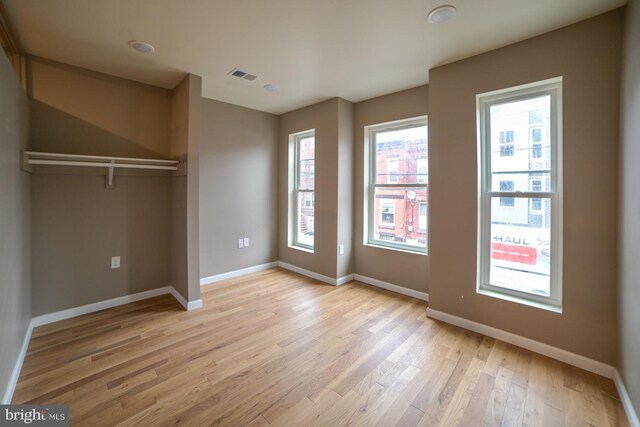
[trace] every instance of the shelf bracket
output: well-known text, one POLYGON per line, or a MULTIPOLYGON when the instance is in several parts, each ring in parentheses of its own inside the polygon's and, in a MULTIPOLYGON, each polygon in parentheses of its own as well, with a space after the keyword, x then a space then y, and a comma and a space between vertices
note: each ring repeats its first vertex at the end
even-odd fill
POLYGON ((115 161, 111 159, 110 165, 108 171, 108 175, 104 178, 106 178, 105 183, 105 188, 108 189, 113 189, 115 188, 114 181, 114 175, 115 161))

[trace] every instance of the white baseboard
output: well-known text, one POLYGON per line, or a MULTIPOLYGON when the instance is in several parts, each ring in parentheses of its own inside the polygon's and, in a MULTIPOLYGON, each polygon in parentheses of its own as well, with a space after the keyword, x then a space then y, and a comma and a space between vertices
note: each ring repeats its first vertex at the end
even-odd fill
POLYGON ((41 326, 47 324, 98 311, 149 298, 171 293, 172 287, 169 286, 115 298, 86 305, 56 312, 38 316, 32 319, 33 327, 41 326))
POLYGON ((615 369, 613 379, 619 394, 620 398, 622 404, 628 419, 629 423, 631 427, 640 427, 640 419, 633 405, 621 375, 617 369, 615 369))
POLYGON ((278 260, 278 266, 283 268, 306 276, 323 282, 331 285, 338 286, 347 282, 349 278, 349 276, 337 279, 327 276, 289 264, 278 260))
POLYGON ((560 361, 611 379, 613 379, 615 369, 613 366, 543 343, 499 329, 466 319, 446 313, 428 308, 427 313, 428 317, 435 319, 497 339, 526 349, 560 361))
POLYGON ((240 276, 247 274, 261 271, 278 266, 278 262, 276 261, 237 270, 229 272, 206 277, 200 279, 200 285, 204 286, 228 279, 240 276))
POLYGON ((200 299, 193 301, 189 301, 188 305, 187 306, 187 310, 189 311, 201 308, 203 307, 203 303, 202 299, 200 299))
POLYGON ((354 280, 354 274, 350 274, 337 279, 336 280, 336 286, 340 286, 354 280))
POLYGON ((418 291, 407 288, 386 282, 375 279, 357 274, 354 274, 354 280, 377 287, 408 296, 422 300, 427 301, 430 299, 428 293, 418 291))
POLYGON ((33 329, 33 320, 30 322, 26 333, 19 353, 17 358, 10 378, 2 398, 2 404, 10 404, 17 384, 23 363, 27 353, 28 347, 33 329))
POLYGON ((174 287, 170 286, 168 294, 169 293, 188 311, 194 310, 202 307, 204 302, 200 299, 193 301, 187 301, 174 287))

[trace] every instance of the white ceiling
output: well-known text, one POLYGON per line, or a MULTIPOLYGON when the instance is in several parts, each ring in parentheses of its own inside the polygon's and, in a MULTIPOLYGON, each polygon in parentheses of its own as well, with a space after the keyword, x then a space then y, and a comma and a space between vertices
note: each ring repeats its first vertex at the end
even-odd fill
POLYGON ((278 114, 336 96, 355 102, 427 83, 429 68, 509 44, 588 18, 623 5, 625 0, 234 0, 4 0, 25 49, 30 54, 166 88, 173 88, 187 72, 203 76, 203 96, 235 104, 278 114), (449 23, 436 26, 427 23, 427 14, 434 6, 453 3, 459 11, 449 23), (157 51, 149 56, 135 52, 126 43, 133 39, 149 41, 157 51), (256 74, 259 78, 252 82, 231 77, 226 74, 235 67, 256 74), (267 92, 262 87, 270 82, 283 88, 278 92, 267 92))

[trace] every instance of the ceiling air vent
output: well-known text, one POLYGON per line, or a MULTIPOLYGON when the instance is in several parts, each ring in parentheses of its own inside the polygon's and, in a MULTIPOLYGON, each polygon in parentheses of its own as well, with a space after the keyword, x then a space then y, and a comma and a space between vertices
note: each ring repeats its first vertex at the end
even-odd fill
POLYGON ((235 68, 229 72, 228 75, 229 75, 247 80, 252 81, 256 79, 258 77, 255 75, 235 68))

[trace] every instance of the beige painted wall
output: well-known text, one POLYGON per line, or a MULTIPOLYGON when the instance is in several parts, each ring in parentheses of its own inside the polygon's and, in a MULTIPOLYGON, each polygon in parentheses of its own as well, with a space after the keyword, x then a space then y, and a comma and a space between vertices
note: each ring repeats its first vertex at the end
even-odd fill
POLYGON ((202 78, 191 74, 187 76, 189 83, 189 123, 187 191, 187 253, 188 275, 188 302, 200 300, 200 271, 199 240, 200 236, 199 228, 199 155, 202 100, 202 78))
MULTIPOLYGON (((32 233, 33 315, 39 315, 172 284, 169 271, 171 234, 169 233, 172 201, 170 186, 173 178, 154 176, 128 177, 116 172, 116 189, 106 191, 102 171, 83 175, 33 174, 31 191, 32 233), (110 258, 117 255, 122 257, 121 269, 110 269, 110 258)), ((77 68, 32 58, 30 62, 31 113, 30 128, 31 135, 30 150, 100 155, 168 157, 170 153, 169 124, 172 92, 77 68)))
POLYGON ((277 201, 278 159, 277 129, 278 117, 271 114, 203 98, 202 103, 200 134, 200 239, 200 276, 205 277, 271 262, 278 260, 277 234, 278 226, 278 205, 277 201), (250 238, 250 247, 237 249, 237 240, 244 237, 250 238))
MULTIPOLYGON (((170 187, 171 194, 170 227, 170 274, 172 286, 187 300, 189 292, 187 248, 187 176, 180 176, 171 180, 170 187)), ((171 99, 170 152, 173 159, 187 160, 189 124, 189 83, 186 77, 174 88, 171 99)))
POLYGON ((338 187, 336 191, 337 198, 336 202, 338 211, 337 234, 337 244, 344 246, 344 254, 337 253, 337 270, 336 277, 340 278, 353 273, 353 237, 354 215, 354 169, 354 104, 339 97, 338 102, 338 145, 337 149, 338 175, 338 187))
POLYGON ((363 223, 364 171, 364 127, 386 122, 427 115, 428 107, 428 90, 427 85, 372 99, 355 104, 355 163, 354 248, 354 269, 355 273, 422 292, 428 292, 428 258, 425 256, 364 245, 363 223))
POLYGON ((632 0, 627 5, 623 70, 622 99, 622 116, 620 162, 621 166, 620 179, 619 277, 620 368, 621 373, 637 414, 640 414, 640 309, 640 249, 640 225, 638 221, 640 210, 640 170, 639 166, 640 162, 640 1, 632 0))
POLYGON ((31 113, 38 126, 33 126, 30 141, 30 149, 37 151, 49 150, 55 152, 116 156, 166 158, 170 155, 169 118, 171 106, 171 91, 35 57, 29 57, 27 62, 29 75, 29 94, 31 98, 31 113), (67 128, 63 134, 58 131, 61 127, 67 128))
POLYGON ((278 129, 279 159, 279 194, 279 257, 282 261, 335 279, 337 270, 337 221, 338 217, 336 192, 338 185, 337 143, 338 139, 338 98, 330 100, 284 114, 280 116, 278 129), (288 154, 289 134, 315 129, 315 224, 315 252, 311 253, 288 247, 288 154))
POLYGON ((32 178, 32 226, 33 312, 34 316, 54 312, 169 285, 169 215, 171 203, 168 177, 117 176, 114 190, 104 189, 104 176, 52 175, 34 174, 32 178), (110 269, 110 257, 116 255, 121 256, 121 269, 110 269))
POLYGON ((333 278, 339 278, 352 273, 351 246, 353 198, 351 197, 353 185, 352 169, 353 161, 353 104, 341 98, 335 98, 300 109, 279 116, 278 128, 279 160, 278 167, 279 225, 278 238, 279 260, 333 278), (289 135, 311 129, 315 129, 315 248, 313 253, 288 247, 288 211, 289 196, 288 191, 289 135), (338 243, 345 244, 345 254, 339 255, 338 243))
POLYGON ((430 308, 514 333, 610 364, 617 363, 616 243, 619 92, 622 25, 622 10, 617 10, 550 33, 461 61, 430 70, 429 98, 430 191, 430 308), (559 314, 476 294, 477 161, 476 156, 476 94, 550 78, 563 75, 564 163, 564 242, 563 313, 559 314))
POLYGON ((201 77, 189 74, 174 88, 171 98, 170 123, 170 152, 172 158, 187 162, 187 176, 174 177, 171 182, 171 208, 170 225, 171 245, 170 249, 171 259, 171 281, 178 292, 189 302, 200 300, 199 214, 199 151, 201 112, 201 77))
POLYGON ((0 217, 0 304, 0 394, 4 393, 8 384, 30 322, 31 316, 30 228, 29 175, 21 170, 21 151, 26 148, 28 140, 28 101, 18 79, 4 53, 0 51, 0 217))

